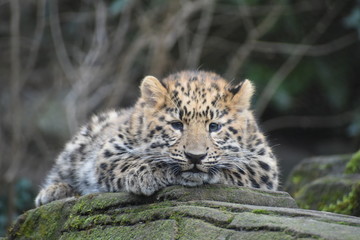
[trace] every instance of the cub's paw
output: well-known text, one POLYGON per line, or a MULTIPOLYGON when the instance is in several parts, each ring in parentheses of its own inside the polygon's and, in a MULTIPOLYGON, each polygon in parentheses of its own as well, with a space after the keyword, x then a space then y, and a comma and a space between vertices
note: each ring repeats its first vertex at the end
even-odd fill
POLYGON ((156 169, 152 169, 151 166, 145 166, 143 167, 139 167, 137 171, 130 172, 124 179, 123 186, 124 190, 138 195, 144 195, 149 196, 153 194, 157 191, 167 186, 176 184, 176 177, 172 173, 170 168, 156 169))
POLYGON ((153 194, 162 187, 155 180, 153 176, 149 174, 147 174, 140 176, 135 175, 131 175, 127 176, 125 183, 125 191, 133 193, 139 195, 144 195, 149 196, 153 194))
POLYGON ((35 204, 37 208, 38 207, 44 204, 57 200, 61 199, 75 196, 75 193, 73 189, 69 184, 65 183, 56 183, 58 184, 53 184, 45 188, 41 189, 35 200, 35 204))

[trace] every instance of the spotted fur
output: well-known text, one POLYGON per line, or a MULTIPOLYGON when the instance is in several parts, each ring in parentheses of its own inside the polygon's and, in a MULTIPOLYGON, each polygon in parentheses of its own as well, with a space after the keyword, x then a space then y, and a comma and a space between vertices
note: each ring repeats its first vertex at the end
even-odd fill
POLYGON ((62 198, 98 192, 110 192, 125 191, 137 194, 150 195, 160 189, 170 185, 194 186, 217 183, 273 190, 278 188, 278 169, 276 160, 262 133, 260 132, 249 106, 254 87, 248 79, 236 86, 232 86, 219 76, 213 73, 198 71, 185 71, 169 76, 161 81, 151 76, 146 77, 141 84, 141 96, 133 108, 117 111, 110 111, 93 117, 67 145, 56 161, 35 201, 37 206, 62 198))

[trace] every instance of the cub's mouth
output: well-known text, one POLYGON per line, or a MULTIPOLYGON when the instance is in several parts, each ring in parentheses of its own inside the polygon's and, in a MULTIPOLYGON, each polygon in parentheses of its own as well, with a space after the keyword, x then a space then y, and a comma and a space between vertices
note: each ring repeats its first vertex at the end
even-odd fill
POLYGON ((205 173, 205 172, 201 170, 195 165, 194 166, 194 167, 188 170, 182 172, 198 173, 205 173))

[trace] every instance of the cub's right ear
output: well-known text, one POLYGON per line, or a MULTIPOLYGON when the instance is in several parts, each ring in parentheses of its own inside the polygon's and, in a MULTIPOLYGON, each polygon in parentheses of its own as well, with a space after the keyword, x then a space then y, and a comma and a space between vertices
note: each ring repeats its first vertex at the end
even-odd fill
POLYGON ((253 96, 254 92, 254 87, 252 83, 248 80, 247 79, 245 80, 236 86, 228 90, 233 94, 232 102, 237 106, 244 109, 248 109, 250 106, 251 97, 253 96))
POLYGON ((166 88, 163 85, 158 79, 152 76, 146 76, 143 80, 140 87, 141 91, 141 96, 145 101, 145 103, 152 107, 159 106, 163 104, 164 104, 167 92, 166 88))

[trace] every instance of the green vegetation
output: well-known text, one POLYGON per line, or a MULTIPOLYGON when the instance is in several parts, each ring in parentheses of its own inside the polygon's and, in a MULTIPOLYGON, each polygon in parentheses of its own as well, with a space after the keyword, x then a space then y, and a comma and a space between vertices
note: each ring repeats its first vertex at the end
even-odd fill
POLYGON ((294 184, 299 184, 302 180, 302 176, 299 174, 295 174, 297 175, 293 175, 291 179, 291 182, 294 184))
POLYGON ((319 210, 333 212, 343 214, 356 216, 360 217, 360 184, 356 184, 353 188, 351 192, 347 195, 343 196, 344 197, 340 200, 336 201, 336 203, 328 204, 330 205, 325 206, 321 209, 319 210))
POLYGON ((360 174, 360 149, 359 151, 355 153, 347 164, 346 166, 345 173, 350 174, 360 174))
POLYGON ((313 209, 338 213, 357 216, 360 216, 360 151, 359 151, 352 155, 346 155, 332 156, 320 158, 312 158, 298 165, 291 176, 287 188, 293 192, 292 193, 300 208, 313 209), (322 165, 326 165, 326 168, 321 168, 322 165))
POLYGON ((262 214, 269 215, 273 213, 267 210, 259 209, 255 209, 251 211, 253 213, 258 214, 262 214))
POLYGON ((35 209, 27 211, 26 213, 20 216, 20 219, 16 220, 22 223, 21 225, 16 225, 9 231, 13 234, 9 235, 13 238, 20 236, 24 238, 41 239, 58 239, 63 225, 69 215, 70 209, 72 204, 70 202, 66 203, 63 201, 56 201, 51 203, 35 209))
MULTIPOLYGON (((217 189, 213 187, 205 189, 203 193, 207 192, 203 200, 176 200, 182 196, 174 196, 172 201, 160 201, 153 198, 146 203, 136 202, 130 206, 122 206, 132 194, 113 193, 84 196, 78 199, 67 201, 56 201, 29 211, 19 218, 10 232, 10 239, 158 239, 255 239, 294 239, 294 236, 299 237, 329 239, 329 235, 334 239, 356 239, 360 231, 360 222, 339 216, 333 219, 320 212, 316 213, 294 208, 293 209, 270 207, 264 210, 260 207, 217 201, 212 201, 211 192, 218 193, 217 189), (79 206, 87 206, 96 205, 93 209, 86 208, 84 212, 79 211, 79 206), (115 203, 116 195, 119 200, 115 203)), ((193 195, 193 188, 178 187, 170 187, 166 193, 179 191, 186 195, 193 195)), ((269 201, 273 201, 272 196, 268 195, 269 201)), ((248 189, 250 191, 256 192, 256 190, 248 189)), ((217 184, 219 189, 223 188, 217 184)))
POLYGON ((301 208, 314 209, 321 210, 323 207, 335 202, 340 199, 351 191, 351 187, 353 183, 353 180, 340 177, 327 176, 327 177, 320 178, 302 187, 299 191, 295 196, 297 202, 301 208))

